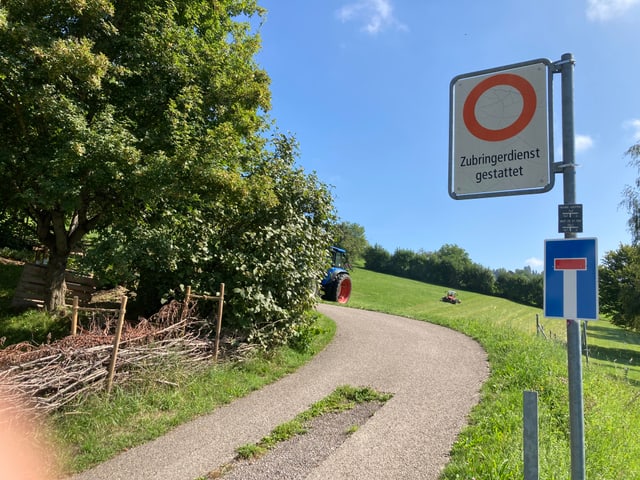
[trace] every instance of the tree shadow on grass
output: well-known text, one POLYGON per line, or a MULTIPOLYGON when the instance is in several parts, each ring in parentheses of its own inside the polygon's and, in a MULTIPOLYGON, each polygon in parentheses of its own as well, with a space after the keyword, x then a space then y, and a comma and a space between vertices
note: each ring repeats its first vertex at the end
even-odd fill
POLYGON ((614 327, 606 321, 589 322, 588 329, 588 336, 597 338, 603 340, 617 343, 618 344, 623 344, 636 345, 640 352, 640 334, 632 331, 621 328, 614 327))
POLYGON ((590 322, 588 328, 588 351, 589 357, 603 362, 609 362, 602 365, 616 375, 623 375, 625 379, 634 384, 640 385, 640 335, 635 332, 615 327, 608 323, 600 322, 590 322), (610 344, 608 345, 595 345, 592 340, 597 340, 601 343, 610 344))

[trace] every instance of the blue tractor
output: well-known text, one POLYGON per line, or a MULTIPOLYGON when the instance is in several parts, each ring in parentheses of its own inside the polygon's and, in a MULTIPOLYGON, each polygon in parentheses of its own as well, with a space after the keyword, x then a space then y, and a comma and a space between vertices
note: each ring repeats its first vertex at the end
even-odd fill
POLYGON ((332 262, 327 274, 321 282, 321 286, 323 293, 322 298, 326 300, 333 301, 344 304, 348 302, 351 294, 352 286, 351 278, 347 270, 350 266, 346 250, 335 246, 331 246, 330 250, 332 262))

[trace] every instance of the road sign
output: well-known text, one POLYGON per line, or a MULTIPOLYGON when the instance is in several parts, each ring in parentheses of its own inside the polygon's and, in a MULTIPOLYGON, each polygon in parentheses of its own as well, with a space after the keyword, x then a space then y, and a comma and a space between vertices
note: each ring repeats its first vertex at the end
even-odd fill
POLYGON ((558 233, 581 233, 583 230, 583 204, 563 204, 558 206, 558 233))
POLYGON ((553 317, 575 320, 598 320, 598 291, 597 238, 581 238, 577 239, 545 240, 544 303, 544 316, 553 317))
POLYGON ((449 195, 456 199, 473 198, 545 192, 553 187, 551 87, 552 74, 549 60, 539 59, 531 61, 457 76, 450 83, 449 195))

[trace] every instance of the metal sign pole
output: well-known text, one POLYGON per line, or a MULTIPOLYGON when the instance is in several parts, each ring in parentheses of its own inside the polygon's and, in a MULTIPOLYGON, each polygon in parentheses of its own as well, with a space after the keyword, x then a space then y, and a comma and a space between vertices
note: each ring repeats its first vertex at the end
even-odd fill
POLYGON ((524 480, 539 480, 539 439, 538 416, 538 393, 534 391, 524 391, 523 398, 523 435, 524 457, 524 480))
MULTIPOLYGON (((583 403, 583 394, 580 321, 573 319, 567 319, 567 338, 569 390, 570 426, 571 456, 571 480, 585 480, 584 408, 583 403)), ((575 159, 575 146, 573 104, 573 77, 574 61, 572 53, 562 54, 561 61, 555 64, 561 73, 562 101, 563 160, 559 166, 562 170, 563 176, 563 183, 564 203, 570 205, 576 204, 575 159)), ((565 238, 576 238, 576 232, 565 232, 565 238)))

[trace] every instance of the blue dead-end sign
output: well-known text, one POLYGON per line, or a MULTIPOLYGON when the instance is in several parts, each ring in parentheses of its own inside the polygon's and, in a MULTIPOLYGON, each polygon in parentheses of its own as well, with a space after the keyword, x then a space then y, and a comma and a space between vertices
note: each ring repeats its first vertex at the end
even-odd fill
POLYGON ((575 239, 545 240, 544 300, 544 316, 578 320, 597 320, 599 312, 598 299, 598 281, 597 238, 581 238, 575 239))

